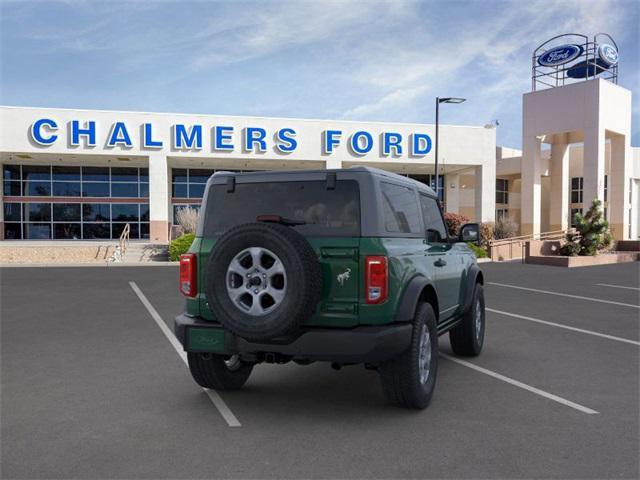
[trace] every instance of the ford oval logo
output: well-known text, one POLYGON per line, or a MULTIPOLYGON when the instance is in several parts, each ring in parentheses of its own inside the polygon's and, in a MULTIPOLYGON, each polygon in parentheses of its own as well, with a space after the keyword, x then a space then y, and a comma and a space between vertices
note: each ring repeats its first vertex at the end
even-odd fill
POLYGON ((575 59, 581 55, 583 51, 583 47, 572 44, 565 44, 548 50, 538 57, 538 63, 542 66, 546 66, 551 67, 561 65, 569 62, 575 59))
POLYGON ((601 44, 598 49, 598 55, 599 59, 610 67, 614 65, 618 62, 618 53, 617 49, 613 46, 609 44, 601 44))

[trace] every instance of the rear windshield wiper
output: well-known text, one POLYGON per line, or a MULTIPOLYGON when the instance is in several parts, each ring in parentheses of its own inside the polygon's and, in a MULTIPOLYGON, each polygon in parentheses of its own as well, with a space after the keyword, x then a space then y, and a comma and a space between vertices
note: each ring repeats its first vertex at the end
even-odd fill
POLYGON ((288 219, 278 215, 259 215, 255 218, 257 222, 276 223, 287 226, 291 226, 306 225, 308 222, 301 220, 288 219))

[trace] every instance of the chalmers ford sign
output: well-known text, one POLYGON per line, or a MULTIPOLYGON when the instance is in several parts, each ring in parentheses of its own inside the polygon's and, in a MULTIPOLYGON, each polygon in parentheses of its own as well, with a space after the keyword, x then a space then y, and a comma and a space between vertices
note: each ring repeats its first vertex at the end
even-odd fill
MULTIPOLYGON (((90 148, 100 144, 107 148, 119 147, 124 150, 136 147, 148 150, 156 150, 261 153, 271 151, 279 155, 292 154, 299 148, 299 142, 296 129, 288 125, 271 131, 259 126, 251 126, 239 129, 228 125, 209 125, 176 123, 170 126, 169 131, 162 131, 152 123, 133 124, 129 122, 117 121, 104 125, 92 120, 72 120, 66 123, 58 121, 54 118, 37 118, 30 126, 29 131, 30 139, 37 145, 45 148, 64 141, 71 147, 81 147, 90 148)), ((432 140, 429 134, 421 132, 406 134, 388 131, 375 135, 366 130, 360 130, 346 134, 340 129, 326 129, 319 132, 322 148, 318 154, 331 155, 343 144, 353 156, 361 156, 378 151, 382 156, 393 156, 406 155, 420 157, 427 155, 432 150, 432 140)))

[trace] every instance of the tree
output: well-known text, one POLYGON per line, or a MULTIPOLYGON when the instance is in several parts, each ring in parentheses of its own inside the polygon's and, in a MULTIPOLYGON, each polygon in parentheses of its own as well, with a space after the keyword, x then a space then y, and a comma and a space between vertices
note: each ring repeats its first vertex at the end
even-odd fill
POLYGON ((605 219, 601 208, 602 204, 599 199, 594 199, 591 206, 586 214, 576 213, 574 216, 574 220, 576 232, 571 232, 566 235, 566 243, 561 249, 561 254, 571 256, 581 255, 582 256, 592 256, 597 255, 599 251, 609 248, 613 242, 613 238, 609 231, 609 224, 605 219))

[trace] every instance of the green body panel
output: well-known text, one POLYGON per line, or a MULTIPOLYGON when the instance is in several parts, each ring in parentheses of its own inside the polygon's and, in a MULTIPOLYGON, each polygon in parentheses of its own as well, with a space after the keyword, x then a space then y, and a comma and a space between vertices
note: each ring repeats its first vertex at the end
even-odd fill
MULTIPOLYGON (((436 290, 440 304, 440 321, 444 320, 458 313, 464 297, 464 279, 469 268, 475 261, 472 252, 465 243, 441 244, 430 244, 420 238, 312 237, 307 239, 315 251, 320 262, 323 278, 321 299, 314 315, 303 323, 308 326, 351 327, 359 325, 381 325, 393 322, 406 288, 414 277, 421 276, 436 290), (383 255, 388 257, 389 273, 388 298, 383 303, 370 305, 365 303, 364 262, 367 255, 383 255), (445 266, 439 267, 434 265, 438 260, 446 262, 445 266)), ((189 251, 198 254, 198 297, 187 300, 187 314, 215 321, 214 315, 208 307, 204 291, 204 272, 207 259, 217 240, 210 238, 196 238, 189 251)))

